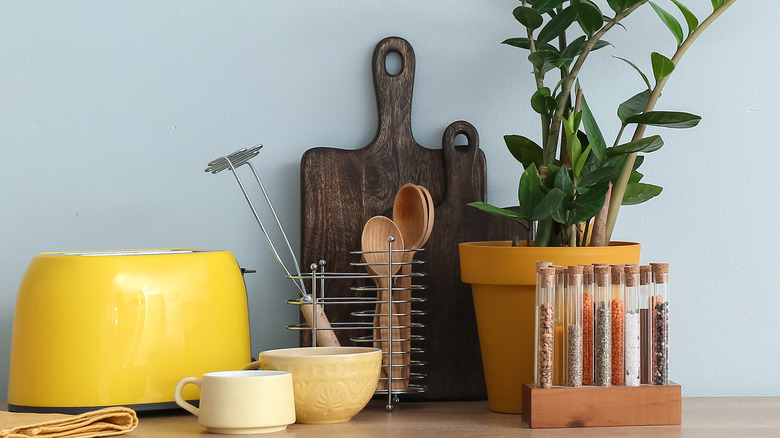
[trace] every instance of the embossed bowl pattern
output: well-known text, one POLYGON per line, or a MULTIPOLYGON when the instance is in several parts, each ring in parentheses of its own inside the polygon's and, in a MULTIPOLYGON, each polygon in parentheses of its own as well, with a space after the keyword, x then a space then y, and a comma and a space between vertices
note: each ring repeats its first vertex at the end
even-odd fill
POLYGON ((292 374, 296 409, 296 421, 300 423, 335 423, 348 421, 366 406, 376 389, 380 373, 382 353, 380 349, 361 347, 300 347, 265 351, 260 353, 258 361, 262 369, 287 371, 292 374))

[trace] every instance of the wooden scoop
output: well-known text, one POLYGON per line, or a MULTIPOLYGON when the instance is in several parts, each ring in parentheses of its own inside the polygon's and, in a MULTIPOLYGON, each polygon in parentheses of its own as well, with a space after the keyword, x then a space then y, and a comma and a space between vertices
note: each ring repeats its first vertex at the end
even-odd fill
POLYGON ((434 215, 434 205, 432 197, 428 189, 421 185, 417 185, 426 198, 428 216, 428 220, 426 228, 426 232, 422 242, 419 247, 423 247, 430 237, 433 230, 435 213, 434 215))
MULTIPOLYGON (((374 321, 374 339, 379 340, 374 343, 375 348, 380 348, 386 353, 383 357, 383 365, 388 365, 390 331, 388 329, 391 319, 394 326, 398 326, 397 315, 388 320, 387 314, 393 309, 389 302, 390 296, 389 289, 392 285, 388 280, 388 275, 395 275, 402 264, 394 261, 388 268, 388 253, 389 237, 394 236, 393 249, 404 249, 404 240, 401 232, 393 221, 383 216, 374 216, 367 221, 364 227, 361 239, 361 248, 363 252, 363 259, 367 263, 366 268, 371 275, 375 275, 374 281, 377 286, 377 303, 374 321)), ((378 389, 387 389, 390 378, 387 366, 383 366, 381 373, 378 389)), ((397 357, 395 351, 401 351, 402 347, 400 342, 392 342, 393 360, 397 357)), ((400 331, 393 329, 391 338, 400 339, 400 331)), ((394 258, 397 254, 400 259, 400 253, 393 253, 394 258)))
MULTIPOLYGON (((410 250, 419 249, 426 239, 427 228, 429 219, 428 202, 424 192, 415 184, 407 183, 401 187, 395 196, 393 210, 393 220, 401 231, 405 244, 405 249, 410 250)), ((394 313, 399 313, 399 320, 401 347, 401 354, 399 355, 400 375, 402 379, 393 381, 392 389, 407 388, 409 381, 410 368, 411 330, 411 286, 412 262, 416 251, 407 251, 400 254, 402 264, 400 270, 401 275, 396 284, 399 290, 395 293, 396 301, 394 313)))

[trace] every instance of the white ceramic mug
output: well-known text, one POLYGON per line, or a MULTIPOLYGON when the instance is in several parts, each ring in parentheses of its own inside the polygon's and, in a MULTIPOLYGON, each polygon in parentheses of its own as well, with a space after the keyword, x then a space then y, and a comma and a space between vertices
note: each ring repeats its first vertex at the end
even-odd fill
POLYGON ((183 408, 198 417, 198 423, 206 428, 209 432, 225 434, 243 434, 272 432, 285 430, 288 425, 296 422, 292 378, 290 372, 267 370, 241 370, 206 373, 202 378, 190 377, 182 379, 177 385, 174 396, 176 403, 183 408), (182 390, 186 384, 194 384, 201 389, 199 408, 182 399, 182 390))

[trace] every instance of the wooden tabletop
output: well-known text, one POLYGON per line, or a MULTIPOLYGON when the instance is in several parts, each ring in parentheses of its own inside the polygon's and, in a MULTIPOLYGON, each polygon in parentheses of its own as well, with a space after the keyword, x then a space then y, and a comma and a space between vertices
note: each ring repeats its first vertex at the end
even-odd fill
MULTIPOLYGON (((392 412, 385 411, 385 403, 375 400, 349 422, 323 425, 293 424, 285 431, 263 435, 269 437, 341 437, 432 437, 436 438, 471 437, 575 437, 579 438, 602 437, 700 437, 704 438, 723 437, 780 437, 780 397, 774 398, 683 398, 683 418, 681 426, 624 427, 564 429, 529 429, 520 415, 502 414, 490 412, 485 401, 467 402, 400 402, 392 412)), ((125 436, 141 438, 191 438, 230 437, 226 435, 208 434, 197 422, 196 418, 190 414, 159 415, 141 414, 139 428, 125 436)))
MULTIPOLYGON (((750 398, 683 398, 682 426, 657 426, 565 429, 529 429, 520 415, 502 414, 489 411, 486 401, 464 402, 400 402, 392 412, 386 412, 384 402, 375 400, 349 422, 324 425, 292 424, 283 432, 269 433, 262 436, 291 438, 302 437, 362 437, 432 437, 436 438, 479 437, 542 437, 547 438, 570 437, 582 438, 609 437, 663 437, 703 438, 732 437, 745 438, 780 437, 780 397, 750 398)), ((210 434, 197 424, 197 418, 187 413, 139 413, 139 428, 123 436, 138 438, 187 438, 236 437, 232 435, 210 434)), ((0 407, 5 408, 5 403, 0 403, 0 407)))

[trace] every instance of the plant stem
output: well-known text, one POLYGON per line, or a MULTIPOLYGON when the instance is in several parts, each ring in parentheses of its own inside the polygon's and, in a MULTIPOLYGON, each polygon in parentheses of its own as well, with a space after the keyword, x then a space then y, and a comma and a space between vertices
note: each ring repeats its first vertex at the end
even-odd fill
MULTIPOLYGON (((614 228, 630 176, 633 170, 637 153, 630 153, 627 157, 621 170, 621 173, 613 188, 612 196, 610 200, 606 226, 606 242, 609 242, 614 228)), ((684 54, 701 33, 718 17, 737 0, 727 0, 723 5, 714 11, 692 32, 687 37, 678 48, 671 60, 676 67, 684 54)), ((653 90, 644 110, 645 113, 653 110, 669 77, 672 75, 670 74, 658 81, 653 90)), ((638 125, 631 140, 638 140, 644 137, 646 125, 638 125)))
MULTIPOLYGON (((631 13, 649 0, 641 0, 634 5, 618 14, 590 38, 571 69, 569 75, 563 83, 559 96, 569 96, 571 88, 586 58, 600 38, 616 24, 631 13)), ((551 121, 549 131, 543 145, 543 163, 547 165, 552 164, 555 159, 555 153, 557 149, 561 120, 568 106, 568 98, 561 99, 551 121)))
MULTIPOLYGON (((533 71, 537 89, 540 89, 544 87, 544 74, 534 66, 533 71)), ((548 116, 544 114, 541 115, 542 138, 546 138, 549 129, 550 121, 548 116)), ((529 53, 533 53, 537 51, 533 34, 533 30, 527 27, 526 28, 529 45, 529 53)), ((525 0, 522 0, 521 4, 525 7, 527 4, 525 0)))
POLYGON ((622 123, 613 145, 613 147, 618 146, 620 139, 621 138, 626 127, 627 126, 626 123, 622 123))

